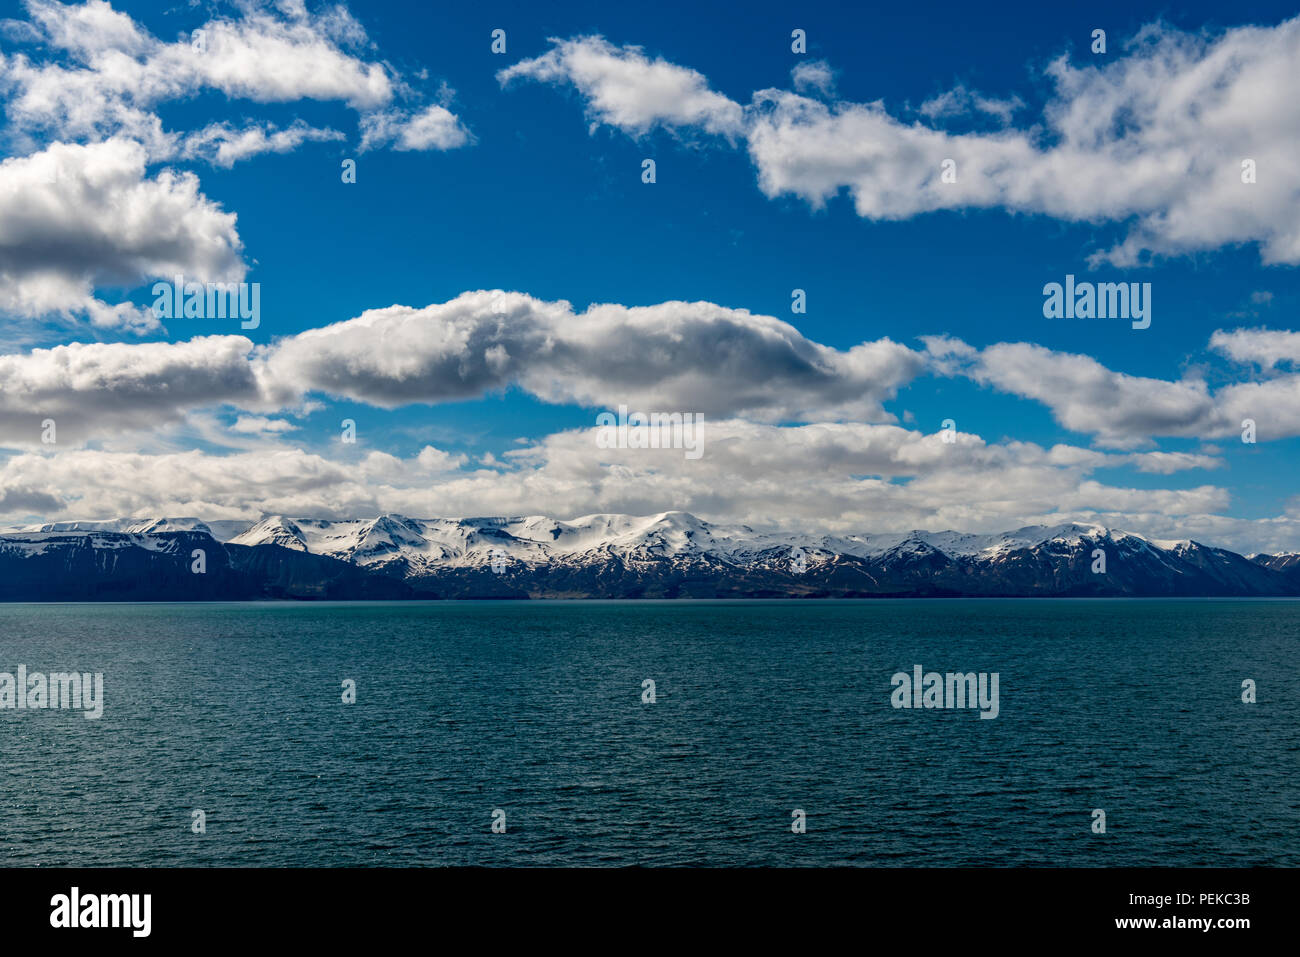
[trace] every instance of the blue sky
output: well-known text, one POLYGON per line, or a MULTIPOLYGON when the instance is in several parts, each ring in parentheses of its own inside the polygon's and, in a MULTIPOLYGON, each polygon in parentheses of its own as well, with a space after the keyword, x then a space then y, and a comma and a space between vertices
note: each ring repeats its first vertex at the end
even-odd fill
POLYGON ((10 228, 0 230, 0 519, 12 522, 182 511, 212 518, 359 513, 467 514, 690 510, 707 519, 834 530, 995 529, 1069 517, 1253 551, 1300 548, 1292 475, 1300 432, 1300 390, 1290 381, 1297 342, 1258 330, 1290 331, 1297 300, 1297 112, 1266 89, 1294 83, 1300 31, 1287 4, 969 8, 922 5, 850 12, 838 4, 659 5, 366 3, 346 11, 309 4, 180 5, 5 3, 0 68, 10 228), (659 411, 702 411, 713 426, 702 466, 670 456, 608 457, 589 438, 597 414, 624 399, 659 411), (221 319, 150 320, 151 286, 177 264, 194 280, 259 282, 262 320, 255 330, 221 319), (1065 278, 1152 284, 1152 324, 1043 318, 1043 288, 1065 278), (315 130, 282 152, 254 150, 228 164, 199 132, 315 130), (412 308, 320 354, 308 333, 397 305, 412 308), (62 219, 42 213, 32 176, 59 165, 62 219), (501 305, 457 300, 476 289, 514 291, 508 334, 488 328, 501 305), (649 308, 640 319, 612 315, 594 338, 584 332, 591 304, 649 308), (466 374, 495 347, 510 355, 502 374, 466 374), (931 167, 956 155, 958 186, 944 194, 931 167), (183 58, 196 28, 213 40, 197 67, 183 58), (1259 157, 1258 183, 1238 182, 1239 157, 1259 157), (583 354, 555 359, 547 344, 556 333, 583 354), (771 378, 771 400, 728 402, 771 378), (1240 440, 1242 409, 1260 424, 1257 443, 1240 440), (60 423, 57 443, 40 441, 46 416, 60 423), (357 422, 358 443, 340 442, 342 419, 357 422), (807 313, 791 313, 794 288, 807 291, 807 313), (950 447, 938 432, 947 418, 961 435, 950 447), (807 31, 807 52, 791 52, 794 28, 807 31), (1107 52, 1090 51, 1094 28, 1106 30, 1107 52), (682 318, 679 300, 716 309, 682 318), (490 51, 495 28, 506 30, 506 53, 490 51), (345 159, 356 160, 356 183, 340 181, 345 159), (656 161, 656 182, 642 183, 643 159, 656 161), (736 311, 790 324, 786 334, 736 311), (641 373, 618 352, 647 356, 641 373), (225 343, 176 348, 201 336, 225 343), (715 349, 744 353, 730 367, 715 349), (564 300, 572 314, 541 316, 564 300))

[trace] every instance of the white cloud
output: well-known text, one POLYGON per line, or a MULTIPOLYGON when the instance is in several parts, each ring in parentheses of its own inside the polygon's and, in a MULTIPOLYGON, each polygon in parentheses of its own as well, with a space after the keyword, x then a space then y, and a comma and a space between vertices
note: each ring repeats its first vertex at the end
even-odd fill
MULTIPOLYGON (((1221 468, 1217 452, 1118 451, 985 438, 961 431, 950 444, 936 434, 885 423, 815 420, 803 425, 784 425, 790 409, 819 406, 856 409, 875 412, 888 383, 914 374, 915 353, 898 352, 892 376, 867 374, 872 365, 803 339, 779 321, 705 303, 667 303, 654 307, 598 306, 576 315, 569 306, 516 294, 479 292, 420 310, 396 306, 260 348, 238 335, 172 343, 73 345, 0 358, 0 427, 30 449, 0 462, 0 486, 14 492, 0 514, 81 517, 174 513, 226 519, 269 511, 300 515, 547 513, 561 518, 601 511, 648 513, 679 507, 714 520, 815 532, 899 531, 916 528, 994 531, 1039 522, 1096 521, 1164 538, 1198 537, 1247 550, 1300 546, 1300 522, 1284 517, 1253 522, 1225 517, 1231 496, 1216 484, 1141 489, 1101 481, 1096 472, 1124 468, 1165 476, 1221 468), (531 440, 474 468, 466 455, 427 447, 407 458, 332 443, 330 455, 278 445, 296 426, 271 409, 311 411, 303 397, 322 390, 383 407, 478 396, 511 382, 548 401, 624 402, 643 411, 711 409, 703 424, 704 457, 688 460, 681 450, 601 449, 595 424, 531 440), (198 429, 209 443, 239 450, 230 454, 127 451, 112 440, 121 430, 163 427, 198 429), (37 445, 42 417, 59 423, 59 452, 37 445), (231 406, 241 411, 226 422, 196 410, 231 406), (770 422, 734 418, 730 411, 741 408, 770 422)), ((1121 376, 1086 358, 1010 343, 977 350, 953 339, 930 342, 937 371, 964 375, 1047 403, 1059 417, 1125 445, 1168 418, 1169 396, 1190 386, 1121 376)), ((1216 421, 1233 408, 1245 383, 1206 397, 1205 421, 1216 421)), ((1300 412, 1300 390, 1293 387, 1289 407, 1300 412)))
POLYGON ((54 314, 87 316, 98 325, 121 325, 139 331, 158 326, 152 314, 128 305, 109 306, 95 299, 93 289, 101 285, 133 286, 149 278, 180 273, 199 281, 239 281, 243 279, 242 245, 235 228, 235 217, 204 196, 194 175, 163 170, 151 177, 146 174, 146 154, 140 144, 117 138, 87 146, 56 144, 32 156, 6 159, 0 165, 0 311, 26 316, 54 314))
MULTIPOLYGON (((1094 255, 1093 264, 1138 265, 1150 254, 1177 255, 1242 243, 1256 243, 1265 263, 1300 264, 1300 178, 1294 175, 1300 148, 1300 100, 1290 94, 1291 79, 1300 72, 1300 17, 1269 27, 1237 27, 1215 35, 1189 35, 1158 25, 1141 30, 1119 57, 1078 68, 1061 56, 1046 71, 1056 90, 1036 125, 987 133, 955 133, 899 119, 881 103, 825 102, 778 89, 759 90, 745 107, 711 90, 701 73, 660 60, 649 61, 638 47, 616 47, 598 35, 553 42, 553 49, 498 74, 573 85, 585 96, 591 119, 639 136, 657 125, 743 137, 765 195, 795 195, 817 207, 846 189, 860 217, 901 220, 939 209, 990 208, 1048 215, 1064 221, 1126 224, 1127 233, 1113 248, 1094 255), (957 182, 941 181, 942 162, 955 160, 957 182), (1242 163, 1254 160, 1257 182, 1242 183, 1242 163)), ((961 87, 928 101, 922 110, 935 117, 973 108, 1010 120, 1017 101, 975 95, 961 87)), ((807 90, 811 76, 799 76, 796 83, 807 90)))
POLYGON ((202 86, 217 89, 231 97, 245 98, 259 102, 286 102, 302 99, 341 101, 358 110, 377 108, 392 100, 395 82, 381 63, 362 61, 341 49, 338 41, 355 42, 365 39, 363 29, 342 7, 336 7, 319 17, 310 16, 300 7, 285 19, 252 8, 239 20, 217 18, 204 25, 206 49, 200 53, 192 49, 192 43, 162 44, 145 68, 154 74, 169 75, 170 81, 186 87, 202 86))
MULTIPOLYGON (((922 375, 958 376, 1045 405, 1064 428, 1091 436, 1099 447, 1132 450, 1152 447, 1159 437, 1219 439, 1236 437, 1246 417, 1257 421, 1260 442, 1300 435, 1300 373, 1211 387, 1195 374, 1171 381, 1110 370, 1090 356, 1059 352, 1031 343, 997 343, 981 349, 948 337, 923 337, 924 352, 884 338, 839 350, 808 339, 784 321, 706 302, 668 302, 642 308, 602 303, 577 313, 569 303, 498 291, 476 291, 426 307, 391 306, 255 347, 243 336, 216 336, 173 344, 76 345, 0 358, 0 411, 0 437, 31 440, 30 410, 39 403, 85 414, 84 438, 102 441, 124 430, 175 422, 189 411, 228 405, 261 415, 294 408, 301 414, 320 409, 313 396, 328 395, 386 408, 477 399, 515 387, 545 402, 597 409, 701 413, 710 418, 742 417, 757 422, 890 422, 885 403, 922 375), (151 369, 148 389, 135 386, 139 367, 151 369), (75 355, 79 378, 59 387, 75 355), (154 403, 153 389, 167 398, 154 403)), ((1240 330, 1213 336, 1211 346, 1239 360, 1282 362, 1295 339, 1240 330)), ((1134 452, 1121 463, 1156 474, 1218 466, 1215 458, 1184 452, 1134 452)))
POLYGON ((109 285, 131 289, 144 281, 181 274, 193 281, 239 282, 246 273, 234 216, 203 196, 193 174, 153 170, 159 162, 201 159, 223 168, 258 154, 290 152, 306 142, 342 140, 344 134, 296 120, 283 128, 268 122, 211 122, 196 130, 167 131, 154 110, 165 102, 190 99, 207 90, 258 103, 326 100, 342 102, 358 111, 368 141, 377 122, 397 149, 447 149, 468 142, 468 133, 455 115, 439 105, 404 113, 386 110, 397 95, 414 96, 386 66, 355 54, 370 44, 360 24, 341 6, 309 14, 302 2, 239 3, 240 16, 192 20, 201 34, 164 43, 103 0, 74 5, 45 0, 28 0, 29 22, 7 24, 10 35, 39 48, 36 53, 0 52, 0 94, 8 123, 5 132, 16 153, 0 165, 0 314, 85 320, 97 328, 147 332, 160 328, 151 312, 128 303, 105 303, 95 290, 109 285))
POLYGON ((1238 329, 1230 331, 1216 330, 1210 341, 1210 347, 1238 363, 1255 363, 1268 372, 1283 363, 1293 366, 1300 362, 1300 333, 1283 330, 1255 329, 1238 329))
POLYGON ((1024 103, 1018 96, 1002 99, 982 95, 959 85, 923 102, 918 112, 933 120, 945 118, 966 116, 975 113, 992 116, 1005 125, 1010 123, 1015 113, 1024 108, 1024 103))
POLYGON ((680 507, 715 521, 732 521, 805 534, 903 531, 915 528, 997 531, 1040 522, 1099 521, 1161 537, 1185 537, 1191 528, 1218 545, 1279 548, 1300 543, 1300 522, 1284 518, 1253 522, 1219 515, 1229 502, 1226 490, 1206 485, 1182 489, 1140 489, 1105 484, 1090 476, 1095 469, 1120 464, 1130 456, 1020 442, 989 443, 965 432, 951 445, 935 435, 888 425, 826 423, 792 427, 721 419, 705 423, 703 458, 688 461, 679 450, 600 449, 594 428, 563 431, 527 445, 488 468, 471 468, 467 457, 428 446, 409 457, 336 448, 337 459, 298 449, 264 447, 220 456, 192 451, 152 454, 87 450, 25 452, 0 463, 0 487, 22 491, 11 506, 0 502, 0 515, 43 514, 47 519, 182 514, 211 518, 255 517, 263 512, 325 517, 364 516, 393 511, 419 517, 541 513, 563 518, 605 511, 644 514, 680 507))
MULTIPOLYGON (((43 46, 39 56, 21 52, 0 55, 0 95, 4 96, 10 136, 33 147, 44 137, 65 141, 93 141, 113 136, 132 138, 144 145, 152 162, 200 156, 223 166, 258 153, 292 149, 304 141, 340 138, 336 131, 311 129, 300 122, 280 131, 262 123, 238 132, 223 124, 188 133, 165 131, 155 109, 163 103, 189 99, 208 90, 255 103, 284 103, 306 100, 340 102, 357 111, 363 123, 395 123, 388 109, 397 97, 414 95, 407 85, 383 63, 364 59, 358 52, 371 46, 363 28, 341 5, 310 14, 302 3, 241 3, 241 16, 194 20, 191 31, 171 42, 159 40, 103 0, 68 6, 51 0, 27 0, 31 19, 25 40, 43 46)), ((436 106, 416 110, 399 123, 395 139, 401 149, 446 149, 467 141, 459 118, 436 106)))
POLYGON ((1057 421, 1066 428, 1095 436, 1101 445, 1122 447, 1150 443, 1154 435, 1181 436, 1222 435, 1214 399, 1205 383, 1194 379, 1173 382, 1113 372, 1088 356, 1056 352, 1041 346, 1024 343, 1002 343, 985 348, 968 374, 978 382, 989 384, 1001 390, 1049 405, 1057 421))
POLYGON ((105 441, 124 431, 176 423, 190 411, 227 405, 263 415, 289 408, 303 408, 308 395, 326 394, 384 407, 474 399, 515 386, 546 402, 612 409, 624 403, 634 410, 749 416, 759 420, 838 418, 889 420, 881 404, 924 369, 924 355, 885 338, 840 351, 811 341, 782 320, 703 302, 671 302, 645 307, 600 304, 576 314, 568 302, 548 302, 518 293, 479 291, 423 308, 392 306, 256 347, 244 336, 207 336, 180 343, 76 344, 0 357, 0 440, 33 442, 32 418, 40 409, 68 420, 61 433, 67 441, 105 441))
POLYGON ((82 6, 67 5, 39 0, 30 0, 26 4, 33 24, 53 47, 67 51, 81 58, 89 58, 111 50, 137 55, 145 53, 151 47, 151 38, 137 26, 129 16, 112 9, 111 5, 103 0, 90 0, 82 6))
POLYGON ((277 129, 271 124, 254 125, 239 129, 228 123, 211 124, 201 130, 186 135, 180 144, 179 153, 186 158, 202 157, 217 167, 229 168, 239 161, 263 153, 282 153, 291 152, 304 142, 340 141, 345 138, 341 132, 331 129, 313 128, 299 121, 283 129, 277 129))
POLYGON ((703 457, 688 461, 680 450, 597 449, 595 428, 558 433, 506 457, 532 471, 505 473, 516 485, 470 477, 439 491, 440 501, 459 490, 482 500, 513 515, 530 495, 548 503, 559 496, 559 511, 569 514, 599 511, 653 512, 671 506, 708 517, 757 525, 839 532, 894 531, 922 528, 994 531, 1016 526, 1032 516, 1089 510, 1110 511, 1158 501, 1173 514, 1217 510, 1227 505, 1226 493, 1209 485, 1185 490, 1139 490, 1108 486, 1087 478, 1093 469, 1122 463, 1126 457, 1081 450, 1081 460, 1060 446, 1050 450, 1025 442, 986 443, 980 436, 961 432, 951 444, 938 435, 882 424, 834 423, 782 426, 734 420, 705 421, 703 457))
POLYGON ((466 145, 471 139, 468 131, 457 116, 442 106, 431 105, 413 114, 396 111, 370 114, 362 118, 361 125, 362 139, 360 148, 364 151, 378 146, 391 145, 394 150, 405 151, 450 150, 466 145))
MULTIPOLYGON (((1049 408, 1060 426, 1093 436, 1099 446, 1129 448, 1153 445, 1157 437, 1222 439, 1240 436, 1247 418, 1255 422, 1258 442, 1300 436, 1300 374, 1283 374, 1267 380, 1230 383, 1214 390, 1203 380, 1192 375, 1176 381, 1134 376, 1111 370, 1089 356, 1054 351, 1038 344, 999 343, 980 350, 947 337, 924 337, 932 360, 931 368, 940 375, 962 375, 1007 393, 1037 401, 1049 408)), ((1293 333, 1239 330, 1231 333, 1217 332, 1211 337, 1210 347, 1237 361, 1258 363, 1270 370, 1277 362, 1290 361, 1296 342, 1293 333)))
POLYGON ((573 84, 588 101, 588 111, 594 123, 609 124, 634 135, 643 135, 657 125, 672 128, 699 127, 709 133, 732 135, 742 132, 743 110, 738 104, 710 89, 706 78, 698 72, 669 63, 661 58, 650 59, 639 46, 616 47, 598 35, 570 40, 551 39, 552 48, 543 55, 518 62, 496 74, 503 85, 517 78, 573 84))
POLYGON ((836 417, 886 419, 880 403, 922 370, 922 354, 885 338, 839 351, 805 339, 794 327, 777 319, 707 303, 668 302, 652 306, 595 305, 577 314, 567 302, 545 302, 523 294, 482 291, 420 309, 396 305, 283 340, 266 354, 268 381, 288 395, 319 391, 386 406, 470 398, 515 385, 547 402, 612 407, 622 403, 653 410, 749 415, 761 419, 836 417))
POLYGON ((231 430, 238 433, 253 435, 280 434, 295 430, 299 427, 284 419, 274 419, 263 416, 240 415, 230 426, 231 430))
POLYGON ((801 61, 791 71, 792 84, 797 93, 819 93, 824 96, 831 96, 834 92, 834 74, 828 63, 822 59, 817 61, 801 61))
POLYGON ((363 61, 342 49, 340 40, 350 45, 365 40, 363 30, 341 7, 315 17, 299 9, 282 16, 250 4, 240 19, 221 18, 193 22, 193 29, 202 31, 201 49, 190 34, 170 42, 160 41, 102 0, 90 0, 80 7, 46 0, 28 0, 28 8, 47 49, 68 53, 68 62, 39 62, 20 52, 0 59, 0 79, 10 96, 6 108, 11 123, 24 128, 49 130, 63 138, 96 137, 120 132, 128 117, 137 121, 159 103, 189 97, 206 89, 257 102, 288 102, 304 99, 341 101, 361 111, 386 105, 394 97, 394 80, 382 64, 363 61))
POLYGON ((69 446, 132 429, 149 430, 182 420, 189 410, 243 400, 256 401, 259 393, 254 368, 247 359, 253 343, 241 336, 210 336, 179 342, 69 344, 18 355, 0 356, 0 438, 11 443, 39 445, 43 419, 54 418, 60 445, 69 446))

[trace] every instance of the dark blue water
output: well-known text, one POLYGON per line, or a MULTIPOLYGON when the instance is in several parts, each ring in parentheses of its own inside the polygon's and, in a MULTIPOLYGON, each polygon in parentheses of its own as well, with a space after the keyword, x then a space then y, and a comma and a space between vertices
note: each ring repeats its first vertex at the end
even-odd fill
POLYGON ((369 604, 0 605, 0 671, 103 671, 106 704, 99 722, 68 711, 0 711, 0 863, 7 865, 918 865, 1300 865, 1300 674, 1296 673, 1300 604, 1280 601, 965 600, 850 602, 570 602, 369 604), (929 670, 999 672, 1000 716, 982 721, 975 710, 894 710, 889 678, 917 664, 929 670), (1242 678, 1258 682, 1259 703, 1241 703, 1242 678), (1091 833, 1092 809, 1107 811, 1107 834, 1091 833), (807 834, 790 832, 795 807, 807 813, 807 834), (356 680, 358 701, 342 704, 342 680, 356 680), (492 810, 506 811, 506 834, 492 834, 492 810), (657 703, 641 703, 645 678, 656 681, 657 703), (190 831, 195 808, 206 811, 206 834, 190 831))

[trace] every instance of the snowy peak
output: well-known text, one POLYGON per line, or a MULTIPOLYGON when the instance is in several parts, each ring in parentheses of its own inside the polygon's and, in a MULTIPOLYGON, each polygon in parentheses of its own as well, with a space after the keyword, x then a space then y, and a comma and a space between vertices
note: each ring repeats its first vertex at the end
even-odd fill
POLYGON ((210 527, 204 522, 196 518, 189 517, 172 519, 166 518, 143 520, 128 524, 122 530, 128 534, 151 535, 172 532, 191 532, 207 534, 212 534, 210 527))
POLYGON ((404 547, 421 548, 426 544, 421 524, 399 515, 384 514, 362 527, 359 534, 357 552, 363 555, 387 554, 398 551, 404 547))
POLYGON ((234 544, 253 546, 266 544, 270 544, 305 552, 309 551, 305 537, 296 523, 281 516, 272 516, 262 520, 230 540, 234 544))
POLYGON ((1028 526, 1012 531, 988 534, 917 530, 883 535, 811 536, 777 532, 757 532, 745 525, 715 525, 684 511, 667 511, 645 516, 599 512, 564 521, 542 516, 416 519, 388 512, 373 519, 323 520, 268 516, 251 525, 224 520, 207 524, 195 518, 53 523, 14 530, 78 535, 93 531, 149 535, 178 531, 206 533, 221 541, 248 546, 269 544, 364 565, 401 561, 419 569, 438 564, 481 566, 495 557, 531 563, 595 554, 614 555, 631 560, 710 558, 735 564, 768 563, 798 547, 815 560, 837 555, 889 563, 918 560, 997 561, 1019 551, 1065 552, 1104 543, 1110 546, 1182 553, 1199 546, 1187 541, 1158 542, 1093 524, 1073 523, 1028 526))
POLYGON ((1256 556, 1253 560, 1190 540, 1160 541, 1086 522, 1038 525, 992 534, 916 530, 893 534, 804 535, 714 524, 680 510, 641 516, 600 513, 564 520, 535 516, 418 519, 396 514, 337 520, 267 516, 252 524, 232 520, 144 519, 50 523, 0 532, 0 598, 5 594, 5 573, 15 601, 34 594, 123 597, 135 589, 167 601, 171 595, 246 597, 599 597, 927 596, 1300 595, 1300 556, 1256 556), (208 536, 231 547, 210 554, 207 584, 190 582, 188 563, 174 573, 164 570, 192 553, 192 536, 208 536))
POLYGON ((1300 553, 1281 552, 1273 554, 1262 553, 1249 556, 1250 560, 1264 567, 1277 570, 1300 569, 1300 553))
POLYGON ((212 535, 212 529, 204 522, 196 518, 174 518, 87 520, 56 522, 16 527, 13 532, 56 534, 84 534, 94 532, 106 532, 139 535, 150 535, 168 532, 192 532, 212 535))
POLYGON ((564 521, 543 516, 479 517, 456 519, 416 519, 388 513, 371 520, 292 520, 281 517, 268 518, 230 540, 237 544, 278 544, 363 565, 403 564, 412 573, 444 566, 483 567, 495 559, 533 564, 601 556, 634 562, 714 560, 730 564, 771 566, 785 560, 793 548, 800 547, 814 564, 839 555, 891 564, 913 562, 997 561, 1018 551, 1068 552, 1103 543, 1112 546, 1155 548, 1144 538, 1096 525, 1076 523, 1032 526, 992 535, 916 530, 901 534, 802 537, 780 532, 756 532, 745 525, 717 526, 684 511, 668 511, 644 516, 600 512, 564 521))

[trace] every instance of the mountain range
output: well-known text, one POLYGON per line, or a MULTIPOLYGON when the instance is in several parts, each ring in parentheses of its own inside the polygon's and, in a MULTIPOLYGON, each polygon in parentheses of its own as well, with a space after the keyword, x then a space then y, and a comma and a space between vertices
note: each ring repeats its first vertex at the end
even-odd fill
POLYGON ((1246 556, 1189 540, 1165 541, 1090 524, 1032 526, 998 534, 914 531, 900 534, 799 537, 707 522, 681 511, 646 516, 598 514, 565 521, 539 516, 453 519, 414 519, 388 513, 372 519, 333 520, 268 517, 256 522, 163 518, 51 523, 16 527, 0 533, 0 601, 338 599, 910 597, 1300 596, 1300 554, 1246 556))

